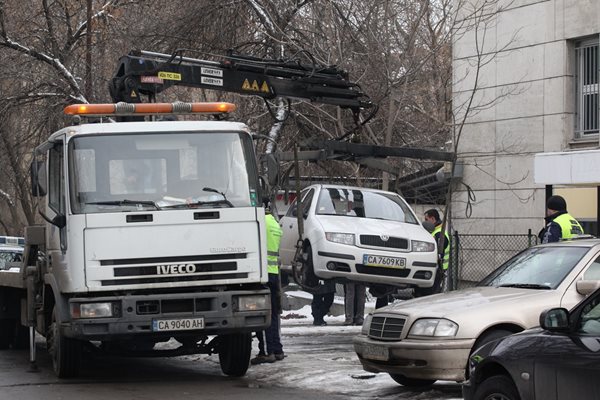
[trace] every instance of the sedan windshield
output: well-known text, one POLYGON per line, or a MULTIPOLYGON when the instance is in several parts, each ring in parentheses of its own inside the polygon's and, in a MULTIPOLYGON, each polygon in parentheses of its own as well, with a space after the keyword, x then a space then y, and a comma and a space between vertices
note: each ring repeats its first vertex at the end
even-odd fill
POLYGON ((170 210, 182 208, 214 208, 256 206, 257 180, 251 140, 246 134, 221 132, 215 133, 190 132, 186 133, 175 133, 100 135, 75 137, 70 142, 69 162, 71 185, 71 204, 74 213, 89 213, 146 210, 170 210))
POLYGON ((339 188, 324 188, 320 193, 316 213, 320 215, 330 215, 378 219, 396 221, 417 224, 416 218, 408 206, 399 196, 392 193, 365 191, 367 190, 339 188))
POLYGON ((481 281, 479 286, 507 287, 513 287, 535 289, 555 289, 563 281, 566 276, 579 262, 589 249, 584 247, 562 246, 553 246, 549 247, 535 247, 525 250, 508 261, 481 281))

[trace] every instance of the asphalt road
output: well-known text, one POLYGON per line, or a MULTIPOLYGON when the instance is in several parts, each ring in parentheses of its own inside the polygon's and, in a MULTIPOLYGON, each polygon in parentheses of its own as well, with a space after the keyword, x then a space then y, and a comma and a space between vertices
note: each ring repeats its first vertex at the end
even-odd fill
POLYGON ((28 351, 6 350, 0 352, 0 400, 66 400, 75 399, 104 400, 235 399, 254 400, 287 399, 345 399, 349 397, 367 399, 417 399, 421 400, 460 399, 460 386, 454 383, 439 383, 424 392, 410 391, 397 384, 384 374, 372 374, 364 372, 351 348, 351 338, 361 328, 336 326, 316 327, 286 322, 282 331, 286 359, 272 364, 251 366, 245 378, 231 378, 221 375, 217 356, 197 355, 172 358, 124 358, 90 355, 85 358, 80 378, 71 380, 60 380, 54 376, 43 338, 38 340, 38 372, 29 372, 28 351))

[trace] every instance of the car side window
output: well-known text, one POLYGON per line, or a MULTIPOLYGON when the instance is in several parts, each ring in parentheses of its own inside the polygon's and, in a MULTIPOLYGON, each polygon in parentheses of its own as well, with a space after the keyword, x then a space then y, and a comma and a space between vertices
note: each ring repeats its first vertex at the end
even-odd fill
POLYGON ((588 268, 584 273, 583 275, 583 279, 586 280, 600 280, 600 257, 598 257, 588 268))
MULTIPOLYGON (((308 214, 312 201, 314 194, 314 189, 310 189, 307 193, 306 191, 301 192, 301 196, 303 203, 303 210, 304 218, 308 217, 308 214)), ((297 217, 297 198, 290 207, 286 213, 286 217, 297 217)))
POLYGON ((586 304, 582 311, 579 322, 580 332, 585 334, 596 335, 600 335, 600 296, 596 296, 590 303, 586 304))

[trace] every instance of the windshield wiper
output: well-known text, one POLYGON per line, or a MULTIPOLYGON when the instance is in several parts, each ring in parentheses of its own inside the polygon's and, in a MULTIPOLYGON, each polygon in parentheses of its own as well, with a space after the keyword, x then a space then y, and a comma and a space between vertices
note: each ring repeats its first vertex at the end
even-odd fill
POLYGON ((228 200, 226 199, 219 199, 221 200, 206 201, 202 201, 192 202, 187 205, 192 206, 213 205, 215 205, 224 204, 232 208, 235 206, 228 200))
POLYGON ((154 201, 146 200, 132 200, 125 199, 121 200, 100 201, 92 202, 87 202, 84 204, 91 205, 112 205, 116 206, 129 205, 138 205, 151 206, 155 208, 156 210, 160 210, 160 207, 154 201))
POLYGON ((551 287, 547 285, 537 284, 514 283, 509 283, 511 284, 503 284, 496 287, 508 287, 517 288, 544 289, 549 290, 547 289, 552 289, 551 287))

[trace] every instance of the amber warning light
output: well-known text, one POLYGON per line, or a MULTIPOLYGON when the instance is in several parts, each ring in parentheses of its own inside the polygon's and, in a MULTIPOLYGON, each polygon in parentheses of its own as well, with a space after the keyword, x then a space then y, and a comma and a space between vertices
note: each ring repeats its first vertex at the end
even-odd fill
POLYGON ((233 112, 236 108, 235 104, 222 102, 204 103, 179 103, 135 103, 97 104, 76 104, 65 107, 64 113, 68 115, 97 116, 124 115, 129 115, 131 114, 144 115, 177 114, 208 113, 212 114, 233 112))

